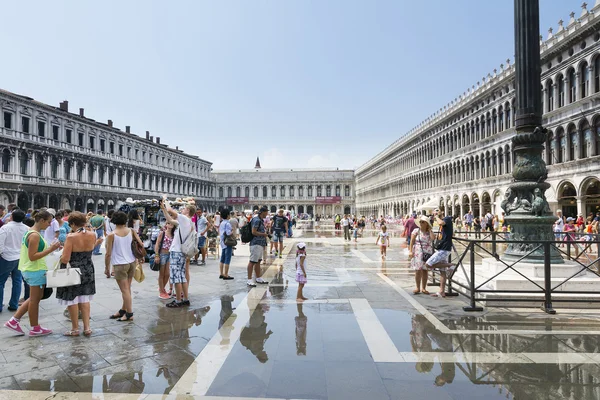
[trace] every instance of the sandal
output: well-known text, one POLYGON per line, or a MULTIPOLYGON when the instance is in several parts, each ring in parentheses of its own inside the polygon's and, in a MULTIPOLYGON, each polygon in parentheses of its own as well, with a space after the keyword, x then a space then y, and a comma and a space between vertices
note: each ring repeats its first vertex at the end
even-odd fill
POLYGON ((84 330, 83 332, 84 336, 88 336, 87 337, 91 336, 92 332, 93 332, 92 329, 87 329, 89 330, 84 330))
POLYGON ((72 330, 68 331, 67 330, 64 334, 63 332, 63 336, 79 336, 80 334, 79 330, 72 330))
POLYGON ((171 308, 178 308, 182 307, 182 303, 179 303, 175 300, 170 303, 166 304, 166 307, 171 308))
POLYGON ((420 289, 415 289, 413 292, 413 294, 417 295, 421 293, 420 289))
POLYGON ((428 295, 431 293, 426 290, 422 290, 422 292, 420 293, 427 295, 428 295))
POLYGON ((439 297, 444 298, 446 297, 445 293, 441 292, 437 292, 433 294, 430 295, 433 297, 439 297))
POLYGON ((126 313, 126 311, 122 309, 117 312, 119 313, 110 316, 110 319, 118 319, 123 317, 126 313))
POLYGON ((117 321, 122 322, 133 321, 133 311, 132 313, 128 313, 126 312, 124 316, 118 319, 117 320, 117 321), (124 318, 126 319, 123 319, 124 318))

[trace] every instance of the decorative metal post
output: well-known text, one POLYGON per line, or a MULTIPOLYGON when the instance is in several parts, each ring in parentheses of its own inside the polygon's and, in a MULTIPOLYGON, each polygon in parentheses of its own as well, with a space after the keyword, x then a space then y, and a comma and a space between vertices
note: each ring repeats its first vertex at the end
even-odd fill
MULTIPOLYGON (((506 220, 511 228, 510 241, 554 240, 552 226, 555 220, 545 197, 545 191, 551 186, 546 182, 547 170, 542 155, 547 132, 542 126, 542 107, 539 15, 539 0, 514 0, 515 55, 515 65, 516 103, 515 124, 516 134, 512 140, 514 156, 513 181, 506 193, 502 205, 506 215, 506 220)), ((544 246, 522 243, 510 243, 503 257, 507 261, 519 259, 531 252, 523 261, 539 263, 544 263, 544 246)), ((563 263, 562 257, 554 246, 550 246, 551 250, 550 258, 552 263, 563 263)))

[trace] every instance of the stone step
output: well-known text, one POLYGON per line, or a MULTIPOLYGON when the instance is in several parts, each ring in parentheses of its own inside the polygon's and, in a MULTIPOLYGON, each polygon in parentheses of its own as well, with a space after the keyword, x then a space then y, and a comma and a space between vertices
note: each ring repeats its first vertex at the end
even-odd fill
MULTIPOLYGON (((551 271, 552 277, 561 278, 566 278, 571 276, 583 268, 583 266, 576 262, 572 261, 565 261, 565 264, 553 264, 551 267, 551 271)), ((482 260, 481 264, 476 266, 476 271, 485 275, 492 276, 508 267, 493 258, 486 258, 482 260)), ((512 267, 524 275, 530 277, 544 277, 544 264, 520 262, 518 264, 512 267)), ((508 276, 510 275, 519 276, 519 274, 511 269, 507 269, 501 276, 508 276)), ((583 271, 582 274, 594 276, 594 274, 588 271, 583 271)), ((582 263, 587 263, 587 261, 581 260, 582 263)))

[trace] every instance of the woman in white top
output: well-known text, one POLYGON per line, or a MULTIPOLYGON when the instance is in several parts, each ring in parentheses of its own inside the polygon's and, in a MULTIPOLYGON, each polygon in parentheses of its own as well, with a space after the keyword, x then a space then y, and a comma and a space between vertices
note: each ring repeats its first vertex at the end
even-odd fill
POLYGON ((133 320, 131 285, 136 266, 136 259, 131 247, 132 241, 136 240, 143 245, 143 244, 136 231, 127 227, 128 217, 124 212, 118 211, 113 214, 111 221, 116 225, 115 230, 107 236, 106 245, 105 266, 108 269, 112 263, 114 271, 115 278, 121 291, 123 302, 122 308, 115 314, 109 318, 120 321, 129 321, 133 320))

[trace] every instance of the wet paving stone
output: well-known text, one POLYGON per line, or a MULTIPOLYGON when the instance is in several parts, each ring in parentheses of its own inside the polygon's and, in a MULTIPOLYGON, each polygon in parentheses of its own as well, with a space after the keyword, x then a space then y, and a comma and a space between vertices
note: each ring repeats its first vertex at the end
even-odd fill
MULTIPOLYGON (((600 331, 600 312, 579 310, 565 311, 550 317, 536 309, 487 308, 481 313, 465 313, 463 297, 441 299, 412 295, 414 282, 401 239, 394 236, 386 262, 382 262, 371 231, 356 244, 348 243, 331 231, 303 232, 296 237, 307 242, 308 282, 303 294, 310 300, 297 305, 294 250, 283 259, 269 258, 266 273, 272 286, 253 289, 246 287, 247 246, 238 248, 230 271, 237 279, 226 283, 216 278, 217 261, 210 259, 205 267, 191 266, 191 308, 169 310, 157 296, 154 272, 148 271, 145 283, 134 283, 134 322, 120 323, 107 318, 122 306, 115 281, 97 274, 97 295, 92 303, 92 337, 67 338, 60 335, 72 325, 53 298, 41 303, 40 322, 55 329, 55 334, 41 338, 15 337, 8 331, 0 332, 0 399, 4 390, 41 390, 44 394, 59 389, 63 399, 80 399, 81 392, 101 394, 165 395, 176 389, 183 399, 191 387, 177 387, 191 371, 201 371, 193 378, 202 381, 207 372, 214 372, 202 393, 220 398, 371 399, 535 399, 577 398, 585 400, 600 399, 600 335, 579 333, 600 331), (504 355, 539 354, 535 362, 523 356, 516 362, 477 361, 472 355, 504 355), (408 299, 379 275, 386 277, 407 293, 408 299), (209 351, 215 358, 204 360, 201 356, 209 351), (523 328, 540 334, 522 334, 523 328)), ((29 327, 26 316, 22 326, 29 327)))

